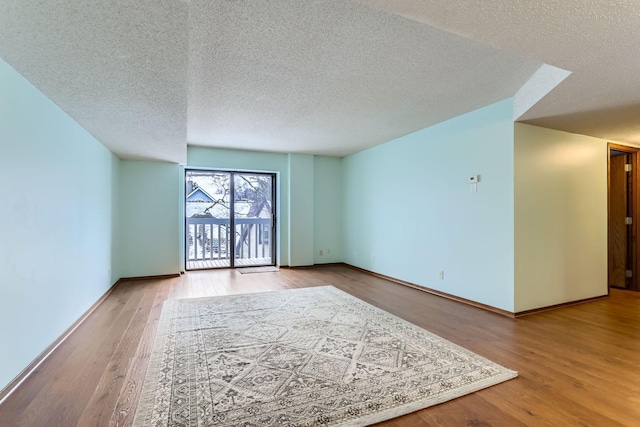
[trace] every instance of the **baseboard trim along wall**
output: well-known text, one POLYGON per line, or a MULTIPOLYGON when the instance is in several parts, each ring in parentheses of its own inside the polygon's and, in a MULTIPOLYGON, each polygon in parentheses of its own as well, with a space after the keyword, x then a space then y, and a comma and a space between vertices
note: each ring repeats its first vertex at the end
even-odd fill
POLYGON ((0 392, 0 404, 22 384, 70 335, 102 304, 122 280, 121 278, 114 284, 78 319, 61 335, 39 355, 17 376, 5 387, 0 392))
POLYGON ((601 300, 608 299, 610 295, 606 294, 601 296, 588 298, 575 301, 558 304, 519 312, 516 312, 514 316, 517 318, 533 314, 567 307, 577 305, 593 302, 601 300))
POLYGON ((335 262, 333 263, 327 263, 317 264, 305 265, 291 266, 287 265, 283 266, 279 266, 279 268, 290 269, 306 269, 320 267, 332 266, 341 265, 346 265, 345 263, 339 262, 335 262))
POLYGON ((120 283, 129 281, 161 279, 181 277, 179 273, 174 274, 136 277, 121 278, 114 284, 77 320, 59 337, 39 355, 15 378, 5 387, 0 392, 0 404, 24 382, 49 356, 60 345, 103 303, 116 287, 120 283))
POLYGON ((548 311, 571 306, 597 301, 609 298, 609 294, 595 297, 538 308, 514 313, 453 295, 415 284, 358 267, 349 264, 343 263, 343 265, 368 274, 377 277, 390 281, 394 283, 409 287, 437 296, 445 298, 488 311, 508 317, 513 318, 517 318, 541 312, 548 311))
POLYGON ((389 276, 378 273, 345 263, 344 265, 351 268, 368 274, 380 278, 421 291, 437 296, 458 302, 478 308, 498 314, 508 317, 514 318, 514 313, 494 307, 456 296, 419 285, 389 276))
POLYGON ((175 274, 157 275, 149 276, 145 276, 129 277, 121 278, 118 282, 132 281, 145 280, 155 280, 173 278, 181 277, 181 273, 173 273, 175 274))

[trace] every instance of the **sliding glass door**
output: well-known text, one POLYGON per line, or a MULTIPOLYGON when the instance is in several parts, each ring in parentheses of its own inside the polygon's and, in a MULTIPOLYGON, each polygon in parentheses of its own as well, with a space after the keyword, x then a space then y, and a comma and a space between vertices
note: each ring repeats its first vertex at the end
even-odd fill
POLYGON ((275 265, 275 175, 262 173, 216 171, 187 169, 185 176, 186 189, 185 194, 185 249, 187 270, 248 266, 275 265))
POLYGON ((235 266, 274 265, 272 250, 273 246, 274 213, 273 206, 274 182, 273 175, 249 173, 233 173, 234 187, 233 198, 235 247, 234 262, 235 266))

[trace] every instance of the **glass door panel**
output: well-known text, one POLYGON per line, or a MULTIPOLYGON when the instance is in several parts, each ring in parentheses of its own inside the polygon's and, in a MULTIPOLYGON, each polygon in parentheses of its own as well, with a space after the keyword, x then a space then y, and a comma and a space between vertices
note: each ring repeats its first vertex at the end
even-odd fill
POLYGON ((202 170, 190 170, 185 171, 185 253, 187 270, 233 267, 271 265, 275 264, 275 174, 202 170))
POLYGON ((193 170, 187 170, 185 177, 185 214, 186 218, 185 229, 185 236, 186 270, 226 267, 231 267, 230 247, 232 249, 231 234, 231 181, 232 173, 224 172, 193 170))
POLYGON ((245 173, 233 173, 234 184, 233 188, 234 232, 234 263, 235 267, 249 266, 274 265, 274 176, 269 174, 245 173))

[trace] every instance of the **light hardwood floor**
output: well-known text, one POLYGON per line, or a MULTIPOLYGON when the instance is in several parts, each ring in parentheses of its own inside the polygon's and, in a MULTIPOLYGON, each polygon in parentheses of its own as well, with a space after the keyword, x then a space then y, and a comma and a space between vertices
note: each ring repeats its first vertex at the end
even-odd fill
POLYGON ((122 282, 105 301, 0 407, 0 426, 126 426, 131 425, 163 301, 168 299, 200 297, 324 285, 332 285, 509 368, 519 371, 518 378, 437 406, 381 423, 387 426, 640 426, 640 294, 613 289, 609 299, 532 315, 514 320, 383 280, 344 266, 328 266, 309 269, 284 269, 275 273, 240 274, 232 270, 190 272, 181 278, 122 282))

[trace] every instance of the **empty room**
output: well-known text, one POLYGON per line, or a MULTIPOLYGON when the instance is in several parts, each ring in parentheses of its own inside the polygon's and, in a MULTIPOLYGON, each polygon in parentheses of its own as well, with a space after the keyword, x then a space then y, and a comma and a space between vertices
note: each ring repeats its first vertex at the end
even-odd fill
POLYGON ((534 3, 395 0, 257 0, 161 0, 92 2, 3 0, 0 7, 0 425, 5 426, 575 426, 634 426, 640 418, 640 242, 637 235, 640 218, 640 82, 636 49, 640 42, 640 3, 627 1, 605 4, 577 0, 534 3))

